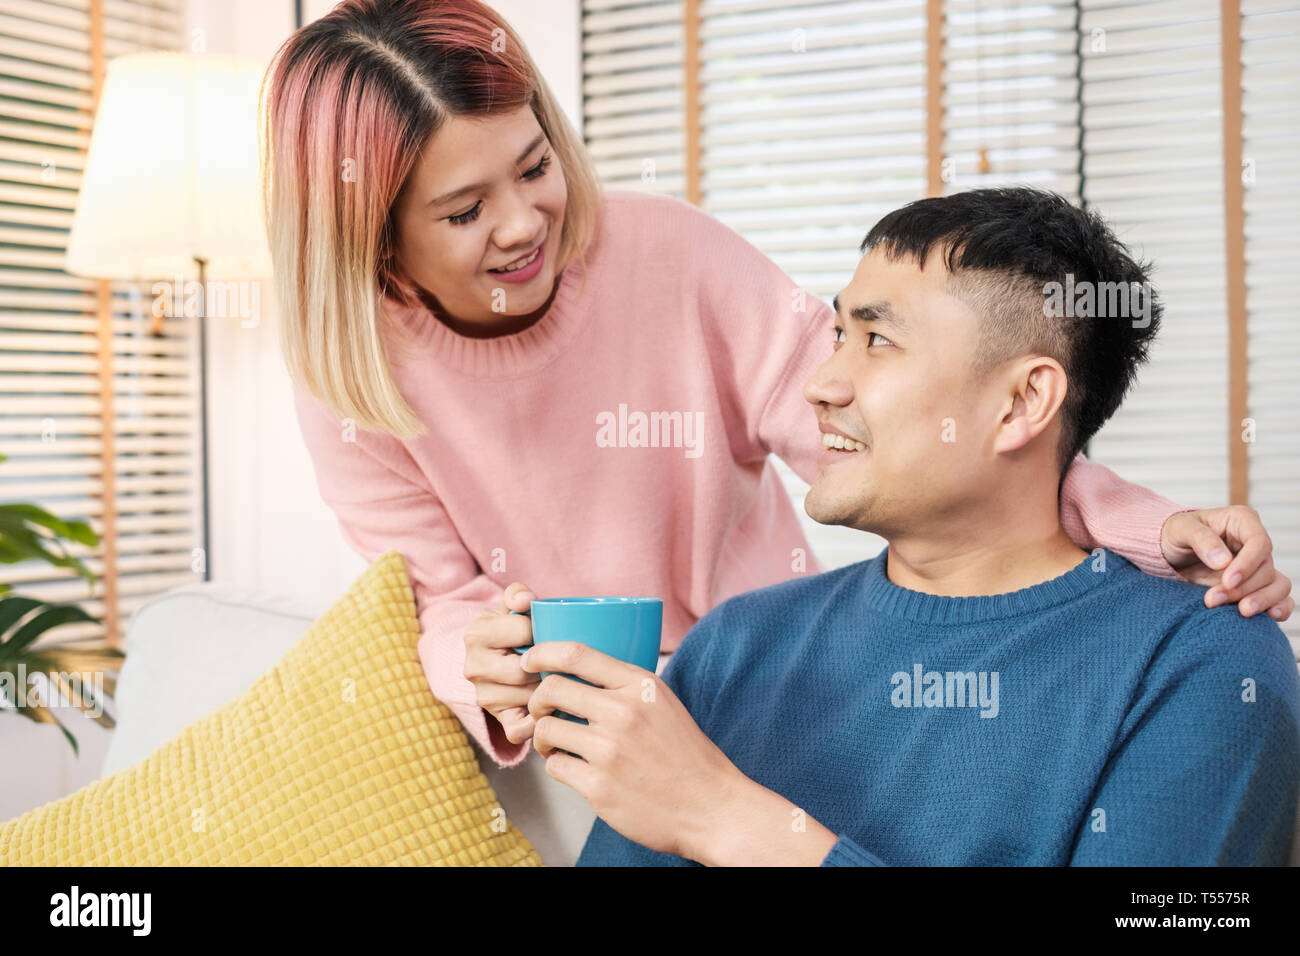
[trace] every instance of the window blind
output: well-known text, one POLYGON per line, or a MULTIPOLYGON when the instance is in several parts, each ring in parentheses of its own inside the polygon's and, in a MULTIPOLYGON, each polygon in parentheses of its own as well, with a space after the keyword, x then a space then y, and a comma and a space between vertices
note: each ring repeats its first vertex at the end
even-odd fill
POLYGON ((944 34, 944 193, 1002 185, 1025 184, 1055 191, 1077 202, 1079 197, 1079 59, 1075 35, 1077 11, 1073 2, 1027 4, 984 0, 946 0, 944 34))
POLYGON ((1083 193, 1088 205, 1103 214, 1136 253, 1154 260, 1153 283, 1165 302, 1163 326, 1135 388, 1090 445, 1090 455, 1125 477, 1189 506, 1217 506, 1228 501, 1227 376, 1220 29, 1218 0, 1148 1, 1082 0, 1080 50, 1083 58, 1083 193))
MULTIPOLYGON (((1300 69, 1296 66, 1300 45, 1300 3, 1271 0, 1246 0, 1242 5, 1243 168, 1248 326, 1248 413, 1255 423, 1254 441, 1248 442, 1250 503, 1259 511, 1274 543, 1274 563, 1293 579, 1300 581, 1300 407, 1300 332, 1290 288, 1295 272, 1297 224, 1300 220, 1300 69)), ((1283 623, 1300 660, 1300 619, 1283 623)))
MULTIPOLYGON (((844 2, 775 2, 771 0, 702 0, 700 7, 701 208, 746 237, 810 293, 828 302, 849 282, 860 258, 856 250, 866 232, 886 212, 925 193, 925 0, 848 0, 844 2)), ((780 459, 772 459, 815 552, 828 568, 869 558, 884 546, 883 540, 845 527, 820 525, 804 514, 803 501, 809 486, 780 459)), ((809 406, 807 428, 815 429, 814 410, 809 406)))
MULTIPOLYGON (((99 284, 63 271, 63 256, 90 137, 94 90, 91 3, 87 0, 0 0, 0 454, 0 500, 36 503, 61 518, 86 520, 102 536, 106 469, 99 331, 99 284)), ((153 593, 200 579, 191 569, 192 549, 201 545, 197 401, 198 366, 194 319, 160 319, 160 336, 153 335, 152 284, 111 283, 111 380, 115 453, 108 462, 115 486, 118 638, 135 606, 153 593)), ((134 51, 182 48, 183 8, 181 0, 104 0, 101 28, 103 60, 134 51)), ((39 562, 0 566, 2 578, 24 594, 52 601, 75 603, 102 620, 107 610, 102 578, 91 598, 85 581, 39 562)), ((105 571, 104 549, 68 548, 98 575, 105 571)), ((63 637, 101 636, 104 627, 80 623, 58 628, 63 637)), ((141 149, 147 149, 154 119, 141 118, 141 149)))
POLYGON ((856 250, 865 232, 887 211, 924 193, 925 9, 924 1, 789 3, 766 0, 703 0, 701 7, 701 80, 702 208, 748 238, 804 288, 828 301, 848 282, 859 259, 856 250))
MULTIPOLYGON (((1152 359, 1121 410, 1091 443, 1092 456, 1132 480, 1191 506, 1220 506, 1228 499, 1227 375, 1220 18, 1219 0, 944 1, 942 26, 943 192, 1004 183, 1030 183, 1055 190, 1100 211, 1138 255, 1152 259, 1167 313, 1152 359)), ((852 275, 859 240, 881 213, 926 193, 926 2, 814 0, 699 0, 701 207, 754 242, 804 287, 828 300, 852 275)), ((1245 188, 1250 360, 1249 405, 1261 435, 1250 448, 1252 500, 1274 536, 1276 564, 1300 578, 1300 509, 1295 500, 1295 475, 1300 472, 1300 397, 1294 376, 1300 339, 1287 315, 1283 278, 1295 248, 1287 229, 1300 213, 1296 169, 1300 131, 1297 2, 1243 0, 1244 155, 1255 162, 1258 177, 1245 188)), ((682 3, 586 0, 584 21, 587 55, 586 136, 607 184, 635 187, 639 149, 681 149, 682 97, 682 3), (638 117, 635 98, 657 89, 653 116, 638 117), (637 124, 653 123, 664 137, 635 143, 637 124), (617 113, 623 126, 598 122, 617 113)), ((864 557, 861 535, 816 525, 804 517, 811 542, 831 567, 864 557)), ((807 487, 778 461, 784 479, 797 504, 807 487)), ((686 186, 674 179, 668 192, 682 197, 686 186)))
POLYGON ((622 0, 583 0, 583 106, 584 136, 602 182, 611 188, 627 188, 685 198, 684 158, 683 3, 679 0, 654 0, 645 3, 622 0))

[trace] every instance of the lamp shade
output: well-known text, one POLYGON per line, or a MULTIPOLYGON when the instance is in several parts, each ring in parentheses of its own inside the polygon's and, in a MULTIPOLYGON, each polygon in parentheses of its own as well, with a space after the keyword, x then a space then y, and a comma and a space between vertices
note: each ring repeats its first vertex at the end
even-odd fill
POLYGON ((208 280, 270 276, 271 268, 259 187, 258 160, 258 92, 265 67, 247 58, 210 54, 150 52, 123 55, 109 61, 93 127, 86 167, 67 246, 66 270, 73 274, 102 279, 138 281, 193 277, 197 273, 194 257, 206 258, 208 280))

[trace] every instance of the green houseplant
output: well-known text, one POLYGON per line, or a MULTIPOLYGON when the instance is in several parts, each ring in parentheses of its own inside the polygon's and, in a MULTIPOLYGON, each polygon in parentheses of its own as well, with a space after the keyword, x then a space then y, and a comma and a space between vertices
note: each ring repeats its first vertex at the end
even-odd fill
MULTIPOLYGON (((114 722, 95 695, 95 688, 79 678, 86 672, 100 674, 105 699, 113 697, 117 678, 101 672, 119 670, 124 654, 100 638, 37 642, 59 626, 75 622, 99 623, 97 619, 75 605, 57 604, 15 594, 10 584, 0 582, 0 713, 8 710, 40 723, 56 724, 78 754, 76 738, 59 720, 48 702, 56 689, 98 723, 112 729, 114 722), (30 693, 28 675, 41 674, 48 683, 34 703, 26 699, 30 693)), ((84 578, 92 589, 97 577, 82 561, 66 552, 64 541, 96 546, 100 540, 86 522, 64 521, 33 504, 0 504, 0 562, 9 564, 36 559, 72 571, 84 578)))

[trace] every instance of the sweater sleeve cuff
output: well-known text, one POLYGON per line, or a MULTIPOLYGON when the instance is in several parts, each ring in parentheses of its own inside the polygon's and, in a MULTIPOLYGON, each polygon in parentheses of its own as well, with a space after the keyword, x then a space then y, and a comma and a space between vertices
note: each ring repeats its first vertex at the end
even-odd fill
POLYGON ((888 865, 878 857, 859 846, 848 837, 840 833, 836 842, 820 866, 838 866, 842 867, 857 866, 884 866, 888 865))
POLYGON ((480 607, 442 608, 436 602, 426 607, 421 617, 422 636, 418 644, 418 651, 426 678, 434 695, 454 713, 465 729, 498 766, 504 768, 516 766, 525 759, 530 747, 530 740, 515 745, 507 739, 499 722, 480 707, 472 682, 463 677, 465 652, 464 631, 481 613, 480 607))
POLYGON ((1172 514, 1191 509, 1164 498, 1141 486, 1125 481, 1105 467, 1078 455, 1067 472, 1060 493, 1060 516, 1063 529, 1075 544, 1086 550, 1102 547, 1120 554, 1148 575, 1171 578, 1179 576, 1164 557, 1161 545, 1163 524, 1172 514))

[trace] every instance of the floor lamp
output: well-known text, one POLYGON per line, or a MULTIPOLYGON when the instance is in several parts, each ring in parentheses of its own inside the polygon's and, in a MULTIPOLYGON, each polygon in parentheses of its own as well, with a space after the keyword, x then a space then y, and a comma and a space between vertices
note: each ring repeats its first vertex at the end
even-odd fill
POLYGON ((66 272, 97 279, 161 283, 184 292, 179 303, 171 296, 171 305, 183 316, 190 283, 197 279, 201 305, 197 316, 199 340, 204 580, 211 580, 206 321, 226 318, 209 314, 209 282, 256 282, 270 273, 258 173, 258 95, 265 65, 246 58, 204 53, 147 52, 124 55, 109 61, 95 110, 91 138, 67 246, 66 272))

